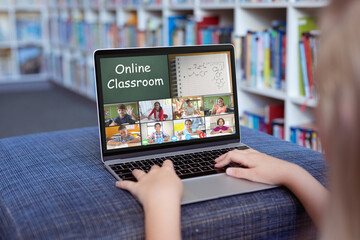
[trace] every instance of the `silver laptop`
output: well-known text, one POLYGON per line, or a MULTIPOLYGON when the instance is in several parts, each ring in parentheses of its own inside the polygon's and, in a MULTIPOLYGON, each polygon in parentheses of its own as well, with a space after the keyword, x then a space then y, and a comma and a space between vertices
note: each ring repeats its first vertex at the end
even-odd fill
MULTIPOLYGON (((226 167, 219 169, 214 168, 214 158, 234 149, 247 149, 248 147, 241 143, 240 134, 234 53, 233 45, 219 45, 121 49, 96 50, 94 54, 101 156, 106 169, 118 180, 135 180, 130 171, 136 168, 148 171, 153 164, 161 165, 165 159, 172 159, 175 170, 185 186, 182 204, 190 203, 271 188, 271 186, 233 178, 225 174, 226 167)), ((231 167, 242 167, 231 162, 231 167)))

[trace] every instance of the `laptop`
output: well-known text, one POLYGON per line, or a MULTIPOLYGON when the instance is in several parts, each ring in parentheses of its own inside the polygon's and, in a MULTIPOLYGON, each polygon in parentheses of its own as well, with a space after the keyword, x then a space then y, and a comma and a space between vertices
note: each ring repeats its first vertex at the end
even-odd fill
POLYGON ((236 149, 242 150, 249 148, 241 142, 240 133, 234 50, 231 44, 217 45, 166 47, 120 49, 101 49, 94 52, 96 86, 101 158, 107 170, 118 180, 136 180, 130 172, 134 169, 141 169, 147 172, 153 164, 161 165, 166 158, 172 160, 177 174, 183 181, 184 189, 182 204, 187 204, 242 193, 257 191, 274 187, 268 185, 230 177, 225 174, 226 167, 242 167, 233 162, 221 169, 214 168, 214 159, 227 152, 236 149))

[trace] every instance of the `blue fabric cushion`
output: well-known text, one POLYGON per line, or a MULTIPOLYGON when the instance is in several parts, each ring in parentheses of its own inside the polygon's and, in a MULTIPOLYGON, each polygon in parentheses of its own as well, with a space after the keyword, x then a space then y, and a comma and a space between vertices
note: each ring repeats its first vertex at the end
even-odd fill
MULTIPOLYGON (((144 239, 143 211, 141 206, 131 194, 115 187, 115 180, 105 169, 100 159, 98 128, 86 128, 9 138, 0 140, 0 239, 76 239, 80 238, 123 239, 144 239)), ((297 199, 284 187, 223 198, 182 206, 182 239, 285 239, 297 237, 301 239, 305 237, 315 238, 316 233, 310 219, 297 199)), ((320 153, 316 152, 244 127, 242 127, 242 141, 257 150, 298 164, 307 170, 323 184, 325 179, 325 165, 320 153)))

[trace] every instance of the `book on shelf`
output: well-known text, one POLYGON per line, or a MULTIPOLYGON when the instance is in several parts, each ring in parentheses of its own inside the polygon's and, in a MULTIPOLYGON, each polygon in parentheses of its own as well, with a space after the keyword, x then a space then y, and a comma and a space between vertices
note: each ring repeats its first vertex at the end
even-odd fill
POLYGON ((220 21, 218 16, 209 16, 203 17, 201 21, 196 22, 193 17, 185 16, 173 16, 168 18, 169 34, 169 45, 193 45, 212 44, 231 43, 233 39, 233 27, 220 27, 219 24, 220 21))
POLYGON ((141 46, 142 44, 138 42, 139 38, 138 37, 138 33, 137 22, 138 20, 136 11, 128 11, 130 12, 126 12, 127 18, 123 26, 119 26, 119 29, 118 34, 119 32, 118 41, 119 41, 118 45, 120 48, 129 47, 136 47, 140 45, 141 46))
POLYGON ((276 118, 271 121, 271 125, 272 133, 273 136, 281 139, 285 139, 284 128, 284 118, 276 118))
POLYGON ((288 0, 240 0, 241 3, 267 3, 282 2, 288 2, 288 0))
POLYGON ((298 23, 299 55, 299 83, 300 95, 305 97, 310 98, 312 93, 311 89, 313 85, 313 67, 309 68, 310 64, 309 59, 310 61, 311 55, 310 57, 309 49, 310 41, 306 35, 310 32, 317 29, 317 25, 314 18, 310 17, 302 17, 298 19, 298 23))
POLYGON ((6 13, 0 13, 0 42, 5 41, 6 41, 10 40, 10 36, 9 15, 6 13))
POLYGON ((110 13, 106 11, 102 11, 99 18, 101 23, 99 27, 101 32, 100 46, 106 48, 114 48, 118 47, 118 37, 119 33, 118 32, 118 28, 116 22, 115 14, 110 13))
MULTIPOLYGON (((282 104, 269 104, 264 107, 265 108, 260 108, 255 111, 244 111, 242 118, 243 118, 243 124, 248 127, 264 132, 271 135, 275 135, 273 131, 275 122, 279 123, 279 119, 284 119, 284 105, 282 104)), ((282 135, 279 136, 283 138, 283 128, 282 131, 282 135)), ((279 125, 281 124, 276 124, 279 125)))
POLYGON ((286 44, 287 40, 285 31, 286 27, 285 21, 274 21, 271 28, 259 31, 248 31, 245 36, 240 37, 240 43, 238 43, 240 54, 240 61, 241 77, 245 84, 248 86, 256 88, 261 88, 274 89, 284 91, 285 89, 286 50, 286 44))
POLYGON ((194 0, 172 0, 170 1, 171 5, 175 6, 180 5, 190 5, 194 4, 194 0))
POLYGON ((23 47, 18 49, 18 64, 20 69, 20 73, 23 74, 34 74, 41 73, 42 71, 43 51, 41 47, 37 47, 29 46, 27 47, 23 47))
POLYGON ((290 127, 290 141, 296 144, 312 149, 316 151, 322 152, 322 148, 320 138, 317 129, 314 125, 315 124, 305 124, 303 125, 302 125, 290 127))
POLYGON ((301 41, 300 39, 299 44, 300 58, 302 82, 302 88, 304 92, 304 96, 307 98, 316 98, 315 84, 316 82, 314 70, 315 70, 317 62, 317 57, 319 49, 319 31, 311 31, 302 33, 301 41))
POLYGON ((100 48, 100 36, 104 38, 108 36, 106 35, 100 35, 100 25, 97 14, 90 10, 85 11, 85 17, 83 23, 83 32, 84 36, 83 37, 85 45, 85 49, 83 50, 87 50, 90 54, 91 53, 96 49, 100 48))
POLYGON ((265 121, 267 128, 267 133, 272 135, 273 134, 272 129, 272 123, 274 120, 275 119, 279 119, 284 118, 284 105, 282 104, 267 104, 265 107, 265 121))
POLYGON ((262 132, 267 133, 267 129, 264 115, 261 113, 255 113, 248 111, 244 111, 241 119, 242 125, 252 129, 257 130, 262 132))
POLYGON ((143 4, 147 6, 161 6, 162 2, 161 0, 143 0, 143 4))
POLYGON ((187 16, 171 16, 169 17, 168 18, 168 32, 169 46, 184 45, 185 43, 185 33, 186 25, 188 21, 194 21, 192 20, 187 18, 187 16))
POLYGON ((163 32, 162 19, 160 18, 149 18, 146 23, 145 38, 145 42, 146 46, 162 46, 163 44, 163 32))
POLYGON ((12 62, 12 58, 11 49, 9 48, 4 48, 0 49, 0 77, 5 77, 9 76, 13 74, 12 62))
POLYGON ((41 16, 39 12, 17 12, 16 15, 16 29, 17 39, 21 41, 37 41, 41 40, 42 36, 41 20, 41 16))
POLYGON ((197 41, 195 42, 199 45, 200 44, 207 44, 211 43, 212 36, 212 32, 213 32, 211 27, 217 27, 219 24, 219 17, 217 16, 203 16, 201 20, 196 22, 196 35, 197 41))

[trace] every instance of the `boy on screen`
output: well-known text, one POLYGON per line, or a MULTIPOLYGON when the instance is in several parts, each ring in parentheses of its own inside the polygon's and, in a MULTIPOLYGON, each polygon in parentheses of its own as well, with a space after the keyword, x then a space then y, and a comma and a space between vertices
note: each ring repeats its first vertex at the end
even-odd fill
POLYGON ((138 137, 135 138, 134 136, 128 134, 127 131, 126 127, 125 125, 121 125, 118 129, 120 136, 119 136, 114 139, 107 142, 107 145, 112 146, 120 146, 123 144, 136 143, 140 142, 140 138, 138 137))
POLYGON ((137 121, 139 120, 133 113, 133 109, 130 105, 126 108, 124 104, 118 104, 117 107, 117 111, 119 115, 120 116, 115 117, 114 121, 113 122, 110 126, 120 125, 125 124, 133 124, 137 121))
POLYGON ((157 139, 163 139, 159 142, 167 141, 169 140, 170 136, 166 133, 162 131, 161 130, 161 125, 160 123, 156 123, 154 126, 155 128, 155 132, 154 132, 148 137, 149 143, 153 143, 158 142, 160 141, 157 139))

